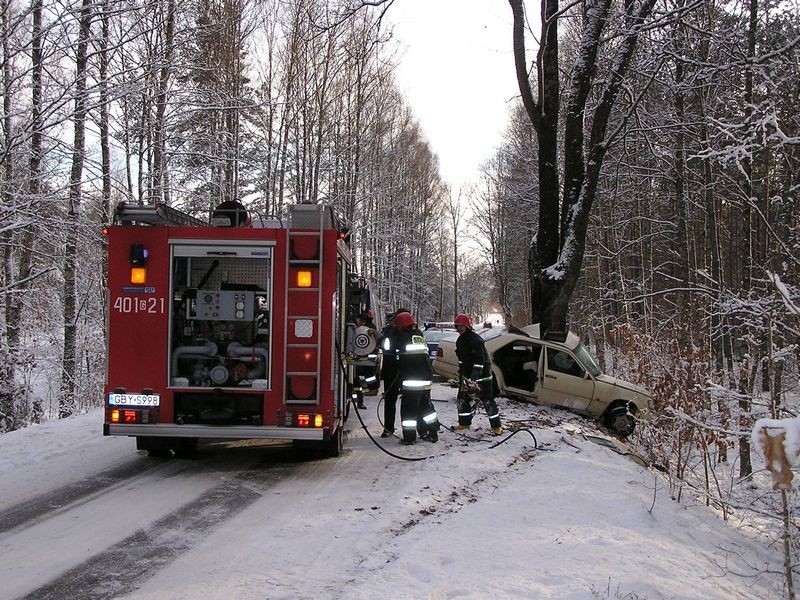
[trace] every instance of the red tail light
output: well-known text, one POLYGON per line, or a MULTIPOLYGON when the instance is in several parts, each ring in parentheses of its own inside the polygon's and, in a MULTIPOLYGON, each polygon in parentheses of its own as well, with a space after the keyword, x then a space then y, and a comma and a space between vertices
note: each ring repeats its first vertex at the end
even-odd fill
POLYGON ((285 412, 282 419, 284 426, 291 427, 316 428, 322 428, 325 424, 323 414, 317 413, 299 413, 285 412))

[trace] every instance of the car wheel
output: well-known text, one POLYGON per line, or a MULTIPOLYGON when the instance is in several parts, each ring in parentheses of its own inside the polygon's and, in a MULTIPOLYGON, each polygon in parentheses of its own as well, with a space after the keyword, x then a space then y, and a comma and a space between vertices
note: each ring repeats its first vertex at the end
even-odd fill
POLYGON ((609 410, 604 417, 604 425, 613 433, 622 437, 626 437, 632 434, 635 428, 635 420, 633 414, 629 411, 627 406, 617 405, 609 410))

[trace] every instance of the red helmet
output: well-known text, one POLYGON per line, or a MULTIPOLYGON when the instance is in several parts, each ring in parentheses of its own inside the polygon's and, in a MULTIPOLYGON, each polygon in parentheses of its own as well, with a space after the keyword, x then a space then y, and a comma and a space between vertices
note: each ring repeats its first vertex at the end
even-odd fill
POLYGON ((471 329, 473 325, 472 320, 468 315, 464 314, 460 314, 455 317, 454 322, 455 325, 463 325, 471 329))
POLYGON ((410 312, 401 312, 396 315, 393 322, 394 326, 398 329, 403 329, 410 326, 416 325, 416 321, 410 312))

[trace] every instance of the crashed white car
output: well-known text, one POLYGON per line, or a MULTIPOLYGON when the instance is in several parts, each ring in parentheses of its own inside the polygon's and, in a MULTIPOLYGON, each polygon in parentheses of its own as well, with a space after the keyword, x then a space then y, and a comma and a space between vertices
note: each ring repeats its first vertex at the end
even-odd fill
MULTIPOLYGON (((540 404, 565 408, 598 419, 612 432, 623 437, 630 435, 634 430, 637 417, 652 409, 651 393, 643 387, 603 374, 592 357, 574 333, 570 332, 559 339, 551 336, 541 337, 538 323, 518 329, 513 327, 506 331, 492 329, 476 330, 483 338, 492 363, 493 378, 497 395, 518 398, 540 404)), ((455 334, 440 339, 433 367, 435 373, 448 379, 458 379, 458 361, 455 351, 455 341, 459 335, 455 334)))

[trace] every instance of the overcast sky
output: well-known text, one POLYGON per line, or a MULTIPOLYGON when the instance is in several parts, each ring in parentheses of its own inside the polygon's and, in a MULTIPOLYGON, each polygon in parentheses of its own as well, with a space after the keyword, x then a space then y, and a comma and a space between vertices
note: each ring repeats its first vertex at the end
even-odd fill
POLYGON ((501 142, 511 104, 518 91, 515 78, 512 47, 512 15, 507 0, 396 0, 388 13, 399 47, 400 65, 396 73, 398 84, 412 107, 440 161, 442 175, 456 194, 459 187, 476 176, 479 166, 490 157, 501 142))

